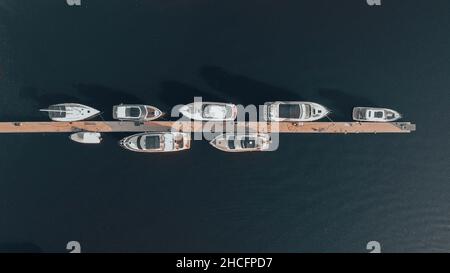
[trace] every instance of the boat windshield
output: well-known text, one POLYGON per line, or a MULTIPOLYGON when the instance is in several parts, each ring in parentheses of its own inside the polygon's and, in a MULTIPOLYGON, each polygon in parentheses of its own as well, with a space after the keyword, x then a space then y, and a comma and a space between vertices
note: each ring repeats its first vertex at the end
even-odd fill
POLYGON ((301 112, 300 105, 286 104, 280 104, 279 107, 279 117, 282 118, 301 118, 301 112))
POLYGON ((141 111, 139 107, 127 107, 125 113, 126 111, 126 116, 128 117, 132 117, 137 118, 135 117, 140 117, 141 113, 141 111))
POLYGON ((160 140, 160 136, 142 136, 137 139, 138 148, 144 150, 146 150, 159 149, 161 145, 160 140))
POLYGON ((303 109, 304 107, 303 115, 305 119, 306 117, 306 119, 311 117, 311 106, 308 104, 303 104, 303 109))
POLYGON ((384 113, 382 112, 384 111, 378 111, 374 112, 374 117, 377 118, 383 118, 384 113))

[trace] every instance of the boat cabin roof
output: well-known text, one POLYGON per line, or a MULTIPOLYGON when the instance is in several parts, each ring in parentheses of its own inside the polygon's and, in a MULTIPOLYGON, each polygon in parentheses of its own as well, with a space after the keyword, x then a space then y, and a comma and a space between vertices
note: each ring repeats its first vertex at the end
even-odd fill
POLYGON ((209 104, 211 105, 203 105, 203 117, 208 118, 222 119, 227 118, 227 114, 229 111, 228 107, 225 105, 213 105, 209 104))
POLYGON ((126 108, 125 113, 127 117, 136 117, 134 118, 140 117, 141 113, 141 111, 140 107, 136 106, 131 106, 126 108))
POLYGON ((379 118, 383 118, 384 114, 383 111, 375 111, 374 113, 374 117, 379 118))
POLYGON ((243 149, 252 149, 257 147, 256 140, 254 137, 245 136, 241 138, 233 136, 228 139, 228 148, 233 150, 236 149, 242 148, 243 149))
POLYGON ((296 104, 280 104, 279 107, 279 117, 282 118, 297 118, 301 117, 301 110, 300 105, 296 104))
POLYGON ((139 149, 145 150, 149 150, 158 149, 161 147, 161 141, 160 136, 156 135, 151 135, 149 136, 142 136, 138 137, 137 141, 137 145, 139 149))
POLYGON ((256 142, 254 138, 246 137, 245 138, 241 140, 241 147, 244 148, 256 148, 256 142))

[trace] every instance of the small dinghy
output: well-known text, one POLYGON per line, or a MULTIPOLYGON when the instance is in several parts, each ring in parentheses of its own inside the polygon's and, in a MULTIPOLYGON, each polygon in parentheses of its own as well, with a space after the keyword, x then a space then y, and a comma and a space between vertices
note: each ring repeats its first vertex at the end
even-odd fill
POLYGON ((268 134, 246 133, 248 134, 223 134, 218 136, 209 143, 216 148, 223 151, 228 152, 244 152, 265 151, 269 150, 270 146, 270 135, 268 134))
POLYGON ((157 119, 163 115, 164 113, 156 107, 148 105, 124 104, 123 104, 113 106, 113 118, 116 119, 126 121, 149 121, 157 119))
POLYGON ((130 136, 123 139, 119 142, 120 146, 130 151, 151 153, 160 152, 175 152, 188 149, 190 148, 190 143, 191 139, 189 133, 173 132, 149 133, 141 133, 130 136))
POLYGON ((237 115, 237 106, 233 104, 224 103, 216 102, 195 102, 182 106, 178 111, 190 119, 204 121, 231 121, 236 119, 237 115))
POLYGON ((356 107, 354 108, 353 109, 353 119, 357 121, 361 121, 382 122, 392 122, 401 118, 402 117, 400 113, 391 109, 384 108, 362 107, 356 107))
POLYGON ((100 111, 85 105, 73 103, 65 103, 61 104, 50 105, 47 109, 39 109, 43 112, 48 112, 49 118, 54 121, 69 122, 85 120, 96 116, 100 114, 100 111))
POLYGON ((70 139, 73 141, 84 144, 97 144, 101 143, 102 140, 101 135, 100 133, 92 132, 78 132, 70 135, 70 139))

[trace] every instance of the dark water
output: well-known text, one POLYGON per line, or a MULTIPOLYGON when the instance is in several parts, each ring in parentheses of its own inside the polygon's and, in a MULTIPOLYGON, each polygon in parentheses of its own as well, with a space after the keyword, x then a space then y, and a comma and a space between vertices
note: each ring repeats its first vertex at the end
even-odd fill
POLYGON ((378 240, 385 252, 450 251, 449 95, 450 89, 450 2, 446 0, 422 1, 382 1, 382 7, 369 7, 364 0, 254 1, 161 0, 145 1, 82 0, 82 7, 68 7, 63 0, 44 1, 0 0, 0 120, 47 120, 37 109, 58 102, 78 101, 105 111, 108 119, 111 106, 119 102, 153 104, 167 111, 174 104, 191 102, 194 96, 245 104, 288 99, 317 101, 333 109, 333 120, 349 120, 352 106, 367 105, 390 107, 400 110, 407 120, 417 124, 417 133, 403 135, 282 135, 280 150, 270 153, 244 154, 226 154, 211 148, 207 142, 196 141, 190 151, 176 154, 143 155, 124 151, 115 144, 122 134, 106 136, 104 145, 84 146, 69 141, 66 134, 0 135, 0 250, 64 252, 67 241, 79 240, 83 251, 132 252, 218 251, 259 252, 366 252, 367 241, 378 240))

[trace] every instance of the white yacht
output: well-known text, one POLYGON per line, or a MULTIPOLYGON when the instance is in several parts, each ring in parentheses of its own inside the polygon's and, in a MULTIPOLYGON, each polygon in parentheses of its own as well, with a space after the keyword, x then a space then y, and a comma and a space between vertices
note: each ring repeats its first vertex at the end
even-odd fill
POLYGON ((207 121, 231 121, 236 119, 237 115, 237 109, 236 105, 232 104, 225 103, 211 102, 195 102, 183 106, 179 109, 180 113, 189 118, 194 120, 207 121))
POLYGON ((354 108, 353 109, 353 119, 357 121, 361 121, 384 122, 391 122, 399 119, 402 117, 401 114, 394 110, 385 108, 363 107, 356 107, 354 108))
POLYGON ((291 101, 278 101, 276 102, 265 102, 263 110, 263 117, 268 121, 273 121, 277 122, 286 121, 294 121, 305 122, 318 120, 327 116, 330 112, 327 108, 319 104, 313 102, 291 101))
POLYGON ((47 109, 41 109, 39 111, 48 112, 49 118, 54 121, 69 122, 85 120, 96 116, 100 114, 100 111, 88 106, 80 104, 72 103, 64 103, 62 104, 57 104, 49 106, 47 109))
POLYGON ((70 139, 73 141, 84 144, 98 144, 102 142, 101 134, 96 132, 78 132, 70 135, 70 139))
POLYGON ((127 104, 121 104, 113 106, 113 117, 114 119, 130 121, 149 121, 157 119, 163 115, 164 113, 156 107, 147 105, 127 104))
POLYGON ((125 149, 137 152, 145 152, 149 153, 154 152, 174 152, 189 149, 190 147, 190 134, 186 133, 174 132, 163 132, 159 133, 148 132, 146 133, 141 133, 129 136, 121 140, 119 144, 125 149))
POLYGON ((270 134, 250 133, 245 134, 222 134, 213 139, 210 143, 211 145, 220 150, 227 152, 246 152, 261 151, 265 151, 269 150, 270 146, 270 134))

